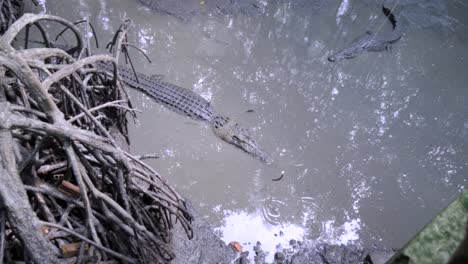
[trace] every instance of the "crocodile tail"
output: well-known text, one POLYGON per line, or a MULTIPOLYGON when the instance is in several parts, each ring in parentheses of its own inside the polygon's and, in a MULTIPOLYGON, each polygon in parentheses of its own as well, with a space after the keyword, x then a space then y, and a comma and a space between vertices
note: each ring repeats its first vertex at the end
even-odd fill
POLYGON ((400 39, 402 34, 401 25, 397 18, 399 11, 399 7, 397 6, 397 2, 392 0, 385 0, 382 6, 382 10, 385 15, 392 25, 393 29, 393 31, 389 40, 391 40, 389 42, 393 43, 399 40, 400 39))

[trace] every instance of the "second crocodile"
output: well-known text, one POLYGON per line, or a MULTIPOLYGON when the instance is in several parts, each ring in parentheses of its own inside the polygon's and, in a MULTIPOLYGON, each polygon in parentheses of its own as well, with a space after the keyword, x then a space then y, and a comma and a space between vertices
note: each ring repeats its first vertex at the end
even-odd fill
POLYGON ((339 61, 345 59, 349 59, 354 58, 360 54, 366 51, 371 52, 378 52, 388 50, 390 50, 392 44, 396 42, 400 39, 402 35, 401 26, 398 22, 395 17, 395 8, 396 4, 390 3, 395 0, 384 0, 382 10, 385 15, 391 23, 393 28, 392 32, 384 33, 376 33, 368 32, 351 43, 346 47, 333 55, 328 57, 328 60, 331 62, 339 61))
MULTIPOLYGON (((204 98, 190 90, 140 73, 135 73, 129 67, 118 66, 118 72, 121 79, 126 85, 146 93, 151 97, 168 108, 178 113, 188 116, 193 119, 208 122, 216 135, 225 141, 240 148, 254 157, 268 163, 270 162, 268 155, 262 150, 254 139, 249 131, 243 128, 234 120, 216 113, 210 104, 204 98)), ((102 69, 109 72, 113 72, 114 68, 111 63, 99 62, 96 64, 102 69)))

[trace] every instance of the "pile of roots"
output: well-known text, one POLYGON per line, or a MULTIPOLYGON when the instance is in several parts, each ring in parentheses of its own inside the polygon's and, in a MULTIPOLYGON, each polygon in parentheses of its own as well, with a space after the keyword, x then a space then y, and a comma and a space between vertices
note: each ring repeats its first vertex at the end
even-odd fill
MULTIPOLYGON (((23 14, 24 10, 24 5, 26 0, 1 0, 0 3, 0 33, 3 33, 23 14)), ((37 4, 35 0, 31 1, 35 4, 37 4)))
MULTIPOLYGON (((125 38, 126 26, 119 29, 113 43, 114 56, 100 55, 90 56, 88 46, 83 44, 83 36, 73 23, 56 16, 26 14, 11 24, 0 39, 0 259, 8 263, 20 262, 53 263, 168 263, 176 256, 168 244, 170 240, 170 228, 176 223, 180 223, 190 239, 192 235, 191 215, 187 212, 184 199, 161 178, 157 173, 138 158, 124 151, 116 139, 117 133, 126 137, 126 115, 132 114, 133 110, 118 77, 117 67, 113 73, 106 72, 94 66, 97 61, 117 62, 125 38), (67 41, 75 43, 67 51, 54 47, 47 24, 61 27, 74 38, 67 41), (31 47, 32 36, 39 36, 42 46, 31 47)), ((0 1, 4 9, 7 1, 0 1)))

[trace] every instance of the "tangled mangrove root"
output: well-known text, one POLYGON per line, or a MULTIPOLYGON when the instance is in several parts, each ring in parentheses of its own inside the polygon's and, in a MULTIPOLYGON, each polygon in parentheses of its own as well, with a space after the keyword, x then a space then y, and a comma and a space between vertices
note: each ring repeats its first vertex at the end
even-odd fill
POLYGON ((0 2, 0 33, 4 33, 23 13, 24 9, 24 1, 27 1, 25 0, 3 0, 1 1, 0 2))
POLYGON ((108 61, 116 63, 125 33, 126 27, 119 31, 114 44, 114 57, 105 55, 85 56, 87 49, 83 44, 82 35, 73 23, 56 16, 26 14, 10 26, 0 38, 0 210, 0 262, 31 261, 38 263, 169 263, 175 256, 168 244, 170 237, 170 229, 176 221, 183 226, 189 238, 193 235, 191 227, 191 215, 187 212, 184 199, 173 189, 151 168, 122 149, 115 139, 115 133, 127 136, 125 114, 134 112, 119 81, 116 67, 113 75, 92 66, 98 61, 108 61), (50 38, 41 23, 58 23, 73 35, 76 45, 67 52, 57 48, 50 48, 50 38), (11 42, 20 40, 19 33, 25 34, 25 43, 29 42, 30 25, 36 26, 46 47, 14 49, 11 42))

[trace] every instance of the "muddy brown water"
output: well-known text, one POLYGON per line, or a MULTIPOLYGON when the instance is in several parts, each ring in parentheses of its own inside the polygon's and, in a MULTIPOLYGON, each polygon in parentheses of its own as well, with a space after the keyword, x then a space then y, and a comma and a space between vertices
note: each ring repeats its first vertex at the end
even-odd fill
POLYGON ((285 1, 263 3, 260 16, 244 13, 219 15, 211 13, 196 14, 185 22, 172 16, 152 12, 134 0, 70 0, 65 1, 41 1, 39 9, 43 12, 60 15, 72 20, 90 19, 97 31, 102 44, 109 39, 125 17, 133 20, 128 39, 150 55, 154 63, 149 64, 135 51, 131 51, 138 70, 149 75, 163 74, 166 80, 195 91, 211 102, 217 111, 234 117, 254 132, 259 142, 275 161, 272 165, 265 164, 217 138, 208 126, 171 112, 137 91, 130 90, 133 102, 142 112, 130 129, 133 154, 157 153, 160 158, 149 162, 173 185, 191 200, 226 242, 237 240, 249 251, 257 240, 261 240, 266 250, 273 250, 278 243, 286 243, 291 239, 311 239, 328 242, 392 248, 400 247, 466 186, 468 169, 468 41, 467 5, 461 1, 449 1, 446 7, 453 24, 424 27, 408 27, 400 41, 387 53, 367 53, 353 60, 330 64, 326 59, 329 54, 368 29, 389 30, 389 26, 377 5, 356 1, 344 1, 321 5, 296 4, 285 1), (285 177, 279 181, 271 181, 283 172, 285 177))

